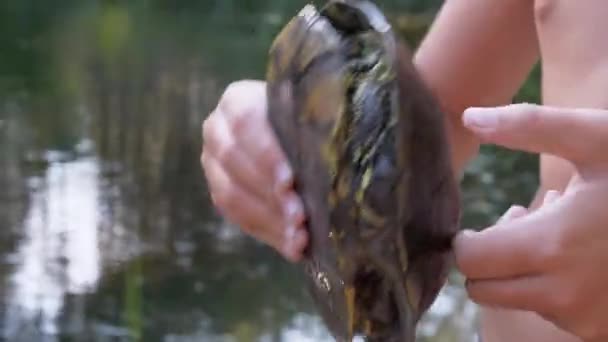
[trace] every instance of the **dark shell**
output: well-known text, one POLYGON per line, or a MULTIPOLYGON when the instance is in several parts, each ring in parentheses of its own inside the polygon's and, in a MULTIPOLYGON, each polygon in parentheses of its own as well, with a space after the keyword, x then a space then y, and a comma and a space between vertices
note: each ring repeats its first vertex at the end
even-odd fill
POLYGON ((397 39, 381 11, 368 0, 331 1, 319 11, 308 5, 281 31, 271 48, 267 77, 269 120, 295 173, 296 187, 304 202, 311 238, 304 265, 309 281, 309 288, 330 331, 340 341, 351 340, 353 336, 365 336, 370 341, 414 341, 417 322, 432 303, 446 281, 451 241, 459 226, 460 206, 458 186, 450 162, 450 152, 440 106, 418 76, 411 61, 411 53, 402 41, 397 39))

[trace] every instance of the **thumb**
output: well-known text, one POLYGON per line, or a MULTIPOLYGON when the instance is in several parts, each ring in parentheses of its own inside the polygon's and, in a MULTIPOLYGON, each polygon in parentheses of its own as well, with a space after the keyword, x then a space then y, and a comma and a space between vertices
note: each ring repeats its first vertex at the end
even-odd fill
POLYGON ((466 110, 463 115, 463 124, 486 142, 496 144, 508 148, 534 153, 543 153, 555 155, 566 159, 580 166, 585 163, 602 162, 608 161, 608 153, 603 153, 603 149, 608 149, 608 111, 595 109, 578 109, 543 106, 531 104, 514 104, 506 106, 483 108, 471 108, 466 110))

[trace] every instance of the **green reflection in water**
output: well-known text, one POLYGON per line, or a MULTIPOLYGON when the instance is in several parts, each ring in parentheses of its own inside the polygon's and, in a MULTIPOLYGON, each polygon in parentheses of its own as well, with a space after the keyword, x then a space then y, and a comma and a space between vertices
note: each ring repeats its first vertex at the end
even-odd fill
POLYGON ((127 325, 129 328, 131 338, 136 341, 140 341, 142 336, 142 295, 140 286, 142 274, 141 263, 137 260, 129 264, 126 274, 126 282, 125 286, 126 290, 126 301, 125 305, 126 309, 126 317, 127 325))

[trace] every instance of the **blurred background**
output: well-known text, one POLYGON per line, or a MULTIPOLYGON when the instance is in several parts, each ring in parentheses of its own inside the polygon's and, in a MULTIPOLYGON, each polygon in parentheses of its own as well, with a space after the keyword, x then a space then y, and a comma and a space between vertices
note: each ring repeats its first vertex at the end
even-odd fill
MULTIPOLYGON (((125 1, 77 0, 46 1, 3 0, 0 4, 0 333, 1 341, 204 341, 269 342, 331 341, 304 290, 300 273, 268 248, 241 234, 238 229, 220 218, 210 204, 199 162, 201 122, 213 107, 225 86, 235 79, 264 77, 267 50, 274 36, 306 2, 291 0, 140 0, 125 1)), ((480 157, 470 166, 464 179, 465 227, 480 228, 496 219, 511 203, 528 204, 537 185, 537 157, 485 146, 480 157)), ((456 273, 420 326, 422 341, 474 341, 475 308, 462 293, 461 281, 456 273)), ((404 38, 416 47, 443 1, 419 0, 379 0, 404 38)), ((535 69, 515 101, 538 102, 539 67, 535 69)))

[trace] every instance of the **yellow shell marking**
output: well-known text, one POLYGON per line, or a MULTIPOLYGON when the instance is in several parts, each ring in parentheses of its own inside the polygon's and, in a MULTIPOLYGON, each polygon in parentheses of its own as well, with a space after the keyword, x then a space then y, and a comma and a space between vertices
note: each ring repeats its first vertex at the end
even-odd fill
POLYGON ((414 281, 411 276, 406 278, 405 283, 407 291, 409 303, 415 313, 418 309, 420 304, 421 296, 421 292, 419 287, 414 281))
POLYGON ((367 335, 371 335, 372 331, 372 325, 371 321, 367 320, 366 319, 364 327, 364 331, 367 335))
POLYGON ((355 288, 351 286, 347 286, 344 291, 345 295, 346 304, 347 312, 347 322, 349 339, 351 339, 354 331, 355 323, 355 296, 356 292, 355 288))
POLYGON ((356 194, 356 201, 360 203, 362 203, 364 198, 365 192, 371 183, 372 178, 373 174, 373 170, 370 166, 365 171, 362 177, 361 185, 356 194))
POLYGON ((377 214, 370 208, 366 206, 362 206, 361 209, 360 214, 363 219, 367 222, 373 226, 378 227, 380 227, 386 224, 386 219, 382 217, 377 214))
POLYGON ((299 121, 308 121, 316 123, 324 123, 336 120, 339 113, 343 112, 344 104, 341 88, 343 81, 341 76, 333 74, 327 74, 320 78, 311 88, 304 105, 303 111, 299 121))

